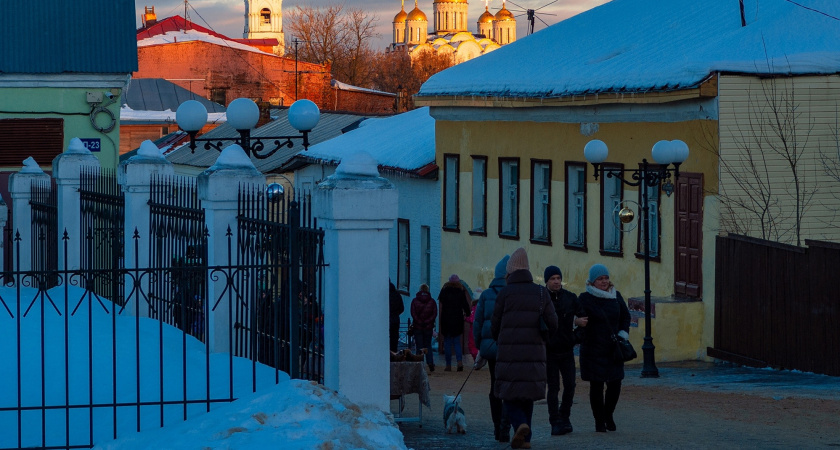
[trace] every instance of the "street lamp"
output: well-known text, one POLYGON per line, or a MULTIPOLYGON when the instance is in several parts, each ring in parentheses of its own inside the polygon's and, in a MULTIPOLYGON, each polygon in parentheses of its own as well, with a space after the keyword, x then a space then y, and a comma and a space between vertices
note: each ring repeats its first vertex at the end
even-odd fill
POLYGON ((593 165, 595 180, 601 175, 618 179, 625 185, 640 187, 643 231, 644 247, 645 311, 645 334, 643 346, 643 362, 642 377, 658 377, 659 373, 656 367, 654 353, 655 347, 652 342, 651 331, 650 251, 649 234, 649 213, 648 188, 660 185, 664 181, 662 188, 669 197, 674 190, 670 180, 672 172, 675 180, 679 178, 679 166, 687 159, 689 152, 688 146, 681 140, 667 141, 663 140, 656 143, 652 149, 652 158, 658 164, 654 165, 649 164, 647 159, 643 159, 641 168, 631 169, 605 168, 601 165, 608 157, 608 146, 601 140, 592 140, 585 145, 584 152, 585 159, 593 165), (629 174, 629 179, 624 177, 629 174), (673 163, 673 168, 669 167, 673 163))
POLYGON ((247 155, 260 159, 268 158, 284 146, 290 148, 294 146, 292 139, 302 139, 304 149, 308 150, 309 143, 308 134, 318 123, 320 116, 320 111, 315 103, 307 99, 296 100, 289 108, 288 115, 289 123, 302 134, 298 135, 251 137, 251 129, 255 127, 259 119, 259 108, 254 101, 246 98, 239 98, 232 101, 227 109, 227 122, 240 133, 240 138, 197 138, 196 135, 207 122, 207 111, 203 104, 195 100, 189 100, 182 103, 178 108, 176 114, 176 120, 180 128, 189 134, 191 152, 195 151, 197 141, 205 142, 204 149, 208 151, 211 147, 221 152, 224 142, 233 140, 241 146, 247 155), (264 152, 265 146, 262 140, 274 140, 274 148, 264 152))

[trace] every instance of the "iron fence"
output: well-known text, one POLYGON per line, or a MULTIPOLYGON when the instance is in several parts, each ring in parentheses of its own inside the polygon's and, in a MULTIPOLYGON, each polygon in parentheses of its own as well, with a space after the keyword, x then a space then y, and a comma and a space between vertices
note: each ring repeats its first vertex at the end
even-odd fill
POLYGON ((58 269, 58 216, 57 195, 54 180, 44 181, 33 181, 30 188, 31 224, 31 233, 32 269, 41 273, 42 277, 31 281, 37 283, 44 283, 46 288, 54 286, 57 281, 55 275, 48 272, 58 269))
POLYGON ((91 270, 96 274, 89 289, 95 293, 108 298, 120 305, 124 304, 124 286, 122 277, 116 276, 116 271, 107 269, 121 269, 124 265, 124 196, 113 170, 86 167, 82 167, 80 174, 80 203, 81 231, 88 237, 80 242, 89 246, 80 250, 82 268, 91 270))

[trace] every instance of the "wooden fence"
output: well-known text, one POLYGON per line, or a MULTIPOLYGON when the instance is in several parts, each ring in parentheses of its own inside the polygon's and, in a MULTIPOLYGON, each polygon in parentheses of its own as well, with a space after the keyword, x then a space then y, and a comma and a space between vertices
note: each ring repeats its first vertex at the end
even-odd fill
POLYGON ((708 348, 708 356, 751 366, 798 370, 840 377, 840 289, 837 284, 840 277, 840 244, 806 240, 806 248, 787 245, 736 235, 716 238, 716 267, 714 348, 708 348))

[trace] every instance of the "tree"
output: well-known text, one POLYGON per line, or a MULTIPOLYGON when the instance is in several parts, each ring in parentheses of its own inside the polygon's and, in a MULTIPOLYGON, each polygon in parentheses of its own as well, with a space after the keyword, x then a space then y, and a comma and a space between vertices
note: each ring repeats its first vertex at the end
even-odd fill
MULTIPOLYGON (((431 76, 455 64, 451 55, 437 53, 433 51, 423 51, 412 58, 407 52, 398 47, 395 51, 377 53, 375 60, 375 68, 372 80, 373 88, 387 92, 401 92, 408 99, 417 93, 422 84, 431 76)), ((413 109, 409 107, 405 109, 413 109)))
MULTIPOLYGON (((299 5, 285 15, 287 21, 285 28, 287 33, 298 40, 297 56, 299 60, 317 63, 331 62, 333 76, 336 80, 356 86, 369 87, 371 82, 371 68, 373 64, 374 53, 370 46, 369 41, 377 36, 375 29, 376 17, 369 15, 361 9, 346 9, 341 5, 333 5, 322 8, 299 5)), ((291 39, 287 51, 287 55, 295 55, 295 40, 291 39)))

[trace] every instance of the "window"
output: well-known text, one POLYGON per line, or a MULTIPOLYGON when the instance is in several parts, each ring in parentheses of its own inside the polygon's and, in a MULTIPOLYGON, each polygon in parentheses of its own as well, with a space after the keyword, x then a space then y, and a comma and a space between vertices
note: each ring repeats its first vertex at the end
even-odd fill
POLYGON ((451 231, 458 231, 459 225, 459 181, 459 155, 444 154, 444 172, 443 195, 443 229, 451 231))
MULTIPOLYGON (((659 214, 660 184, 653 186, 647 186, 648 218, 650 231, 647 235, 649 239, 650 258, 659 258, 660 236, 660 218, 659 214)), ((637 256, 644 256, 644 221, 639 216, 637 256)), ((639 192, 639 202, 641 206, 642 194, 642 188, 640 185, 639 192)))
POLYGON ((269 9, 265 8, 263 8, 260 12, 261 19, 263 24, 270 24, 271 22, 271 13, 269 9))
POLYGON ((537 243, 550 243, 550 234, 551 170, 551 162, 546 160, 532 160, 531 195, 531 240, 537 243))
POLYGON ((421 252, 420 282, 430 286, 431 272, 431 255, 430 232, 430 226, 421 226, 421 234, 420 238, 421 252))
POLYGON ((601 254, 610 255, 621 256, 622 234, 618 217, 619 205, 622 200, 622 183, 619 177, 613 177, 607 176, 610 169, 621 169, 622 165, 605 165, 603 174, 601 177, 601 195, 602 199, 601 218, 601 254))
POLYGON ((472 185, 472 227, 470 233, 475 234, 486 235, 486 185, 487 175, 486 171, 487 163, 487 158, 483 156, 473 156, 472 185))
POLYGON ((499 158, 500 169, 499 188, 500 201, 499 216, 499 233, 500 237, 518 239, 519 205, 519 158, 499 158))
POLYGON ((397 273, 397 289, 404 292, 409 292, 410 258, 409 220, 405 219, 398 219, 398 253, 397 260, 398 264, 397 273))
POLYGON ((583 250, 586 251, 586 163, 566 162, 566 201, 565 222, 566 228, 565 243, 567 248, 583 250))

